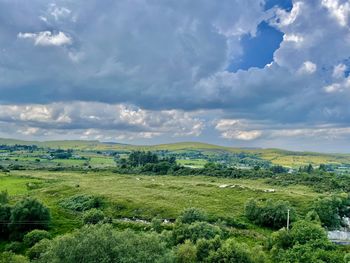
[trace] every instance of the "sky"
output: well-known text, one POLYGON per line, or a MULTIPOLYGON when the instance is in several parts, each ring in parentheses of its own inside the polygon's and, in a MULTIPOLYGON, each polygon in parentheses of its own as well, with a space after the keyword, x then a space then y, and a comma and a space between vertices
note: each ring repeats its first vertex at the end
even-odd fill
POLYGON ((275 148, 329 152, 350 152, 350 0, 167 0, 0 0, 0 137, 31 140, 78 139, 137 144, 153 144, 186 141, 198 141, 229 146, 275 148))

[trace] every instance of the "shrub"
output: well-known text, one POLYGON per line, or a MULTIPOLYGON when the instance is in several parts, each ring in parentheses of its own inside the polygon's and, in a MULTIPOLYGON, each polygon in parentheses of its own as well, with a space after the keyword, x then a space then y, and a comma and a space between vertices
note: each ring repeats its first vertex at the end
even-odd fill
POLYGON ((188 240, 186 240, 184 244, 179 245, 176 252, 176 262, 181 263, 193 263, 197 262, 197 260, 196 253, 197 255, 196 247, 193 243, 188 240))
POLYGON ((22 243, 17 241, 12 241, 14 242, 8 243, 5 247, 5 251, 16 253, 18 253, 23 250, 23 245, 22 243))
POLYGON ((210 254, 216 252, 221 246, 221 238, 218 236, 217 236, 213 239, 208 240, 206 239, 201 239, 197 240, 196 244, 197 252, 197 259, 201 262, 206 262, 210 254))
POLYGON ((49 249, 51 242, 50 244, 50 240, 46 239, 42 239, 33 246, 27 250, 26 254, 29 259, 32 260, 39 259, 43 253, 49 249))
POLYGON ((157 234, 135 233, 131 231, 115 232, 111 226, 107 224, 98 224, 96 225, 86 225, 82 228, 71 233, 53 239, 45 252, 41 254, 39 262, 43 263, 62 262, 82 262, 86 263, 105 262, 151 263, 156 262, 170 262, 171 254, 165 243, 162 242, 157 234))
POLYGON ((60 202, 60 205, 64 208, 72 210, 81 212, 84 211, 94 208, 98 208, 102 207, 103 203, 101 198, 99 197, 89 195, 79 194, 80 195, 75 195, 71 197, 65 199, 60 202))
POLYGON ((223 234, 221 229, 217 226, 212 225, 206 222, 194 222, 196 223, 188 224, 181 224, 177 223, 174 228, 173 233, 173 239, 176 244, 184 242, 186 240, 192 240, 190 241, 195 242, 199 239, 212 239, 216 236, 222 236, 223 234))
POLYGON ((42 204, 42 203, 35 199, 31 198, 27 198, 20 201, 15 204, 11 211, 10 224, 10 228, 12 231, 11 235, 16 238, 20 238, 25 233, 34 229, 47 229, 49 225, 51 218, 50 214, 49 209, 42 204))
POLYGON ((252 263, 256 262, 253 258, 249 251, 248 247, 242 244, 238 243, 233 239, 228 239, 223 243, 222 247, 219 248, 217 252, 211 254, 209 262, 233 262, 248 263, 252 263))
POLYGON ((258 225, 278 229, 286 225, 287 221, 287 214, 290 209, 290 222, 293 222, 296 218, 294 209, 290 206, 289 202, 280 200, 276 202, 271 200, 267 200, 263 205, 259 205, 257 201, 253 199, 247 201, 245 208, 245 214, 248 219, 258 225))
POLYGON ((158 233, 161 233, 162 229, 163 229, 162 224, 162 220, 156 217, 152 219, 151 224, 153 230, 158 233))
POLYGON ((304 221, 299 221, 295 223, 294 223, 290 232, 294 244, 298 243, 300 244, 304 244, 310 241, 315 240, 327 240, 327 236, 325 230, 319 225, 310 222, 304 221))
POLYGON ((96 224, 103 221, 105 217, 105 215, 102 211, 95 208, 89 210, 85 212, 84 213, 82 219, 83 223, 86 224, 96 224))
POLYGON ((49 239, 51 238, 51 234, 48 232, 44 230, 41 230, 35 229, 25 235, 23 239, 24 244, 28 247, 31 247, 43 239, 49 239))
POLYGON ((184 210, 178 218, 181 223, 190 224, 197 221, 205 221, 207 220, 207 216, 203 211, 196 208, 188 208, 184 210))
POLYGON ((29 263, 29 261, 26 257, 19 255, 15 255, 14 253, 10 252, 3 252, 5 253, 0 253, 0 263, 29 263))

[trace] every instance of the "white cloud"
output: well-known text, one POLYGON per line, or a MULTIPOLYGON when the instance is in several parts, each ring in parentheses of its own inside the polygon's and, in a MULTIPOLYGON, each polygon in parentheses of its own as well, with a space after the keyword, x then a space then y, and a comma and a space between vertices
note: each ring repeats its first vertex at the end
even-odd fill
POLYGON ((249 130, 249 125, 246 121, 231 119, 220 119, 216 124, 215 129, 221 132, 221 137, 228 139, 244 140, 247 141, 254 140, 262 136, 262 132, 258 130, 249 130))
POLYGON ((303 5, 303 3, 299 1, 297 1, 293 3, 293 7, 291 11, 289 12, 288 12, 283 9, 277 9, 276 13, 276 17, 278 20, 278 25, 281 26, 287 26, 293 24, 299 15, 300 13, 300 11, 303 5))
POLYGON ((72 130, 76 133, 81 132, 82 136, 97 138, 96 136, 108 137, 117 134, 126 138, 152 138, 156 136, 166 135, 170 137, 185 136, 199 136, 204 128, 204 121, 199 118, 196 113, 191 113, 178 110, 150 111, 133 106, 124 104, 89 103, 83 102, 73 102, 71 103, 56 103, 44 105, 35 104, 29 105, 0 105, 0 121, 3 125, 14 124, 18 126, 18 130, 21 134, 28 135, 32 135, 41 134, 50 130, 57 131, 65 131, 68 135, 72 130))
POLYGON ((41 31, 43 32, 33 33, 20 33, 18 34, 18 38, 23 39, 31 39, 33 40, 35 45, 44 46, 59 46, 72 44, 72 39, 64 33, 63 32, 59 32, 56 34, 51 33, 53 32, 47 31, 41 31))
POLYGON ((311 74, 315 73, 317 69, 317 65, 316 64, 311 62, 312 61, 305 61, 299 69, 298 72, 301 74, 311 74))
POLYGON ((341 93, 346 91, 350 92, 350 77, 346 77, 348 78, 345 78, 339 82, 336 82, 331 84, 324 87, 324 91, 328 93, 341 93))
POLYGON ((349 1, 335 0, 322 0, 322 5, 328 9, 331 14, 337 21, 341 26, 349 26, 350 9, 350 5, 349 1))
POLYGON ((228 139, 244 140, 247 141, 254 140, 258 138, 262 135, 262 132, 257 130, 248 131, 230 130, 231 131, 226 131, 222 133, 222 137, 228 139))
POLYGON ((283 36, 283 40, 287 42, 295 42, 297 44, 301 44, 299 43, 303 42, 304 38, 302 36, 295 34, 284 34, 283 36))

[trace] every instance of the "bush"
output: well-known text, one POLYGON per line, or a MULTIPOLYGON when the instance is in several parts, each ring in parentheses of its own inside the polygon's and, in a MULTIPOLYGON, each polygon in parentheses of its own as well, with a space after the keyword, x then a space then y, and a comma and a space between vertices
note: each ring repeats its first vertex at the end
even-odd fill
POLYGON ((40 255, 39 263, 78 262, 91 263, 100 262, 122 262, 135 263, 172 262, 170 251, 156 234, 135 233, 131 231, 115 232, 111 226, 107 224, 99 224, 95 225, 86 225, 82 228, 71 233, 53 239, 45 252, 40 255))
POLYGON ((179 245, 176 252, 176 262, 181 263, 193 263, 197 262, 197 258, 196 256, 197 252, 196 250, 196 246, 188 240, 185 240, 187 241, 183 244, 179 245))
POLYGON ((217 252, 211 254, 209 262, 231 262, 248 263, 252 263, 256 262, 250 252, 248 247, 242 244, 238 243, 233 239, 228 239, 223 243, 222 247, 219 248, 217 252))
POLYGON ((327 240, 327 235, 324 229, 319 225, 315 224, 311 222, 303 221, 299 221, 295 223, 294 223, 290 232, 290 234, 292 238, 294 244, 298 243, 299 244, 304 244, 311 241, 316 240, 327 240))
POLYGON ((95 208, 89 210, 85 212, 84 213, 82 219, 83 223, 86 224, 96 224, 103 221, 105 217, 105 215, 102 211, 95 208))
POLYGON ((161 233, 162 229, 163 229, 162 224, 162 220, 156 217, 152 219, 151 224, 153 230, 158 233, 161 233))
POLYGON ((101 198, 99 197, 81 194, 80 194, 65 199, 60 202, 60 205, 64 208, 80 212, 88 210, 94 208, 98 208, 102 207, 103 203, 101 198))
POLYGON ((197 221, 205 221, 207 220, 207 216, 203 211, 196 208, 188 208, 184 210, 178 218, 178 220, 182 223, 186 224, 190 224, 197 221))
POLYGON ((15 204, 11 211, 10 224, 10 230, 12 231, 11 235, 16 238, 19 238, 23 236, 23 234, 34 229, 47 229, 50 223, 51 218, 50 214, 49 209, 42 204, 42 203, 35 199, 31 198, 27 198, 20 201, 15 204))
POLYGON ((278 229, 286 225, 287 219, 288 210, 290 210, 290 222, 293 222, 296 218, 294 209, 290 206, 289 202, 280 200, 276 202, 271 200, 267 200, 263 205, 259 205, 257 201, 253 199, 247 201, 245 208, 245 214, 248 219, 258 225, 268 227, 275 229, 278 229))
POLYGON ((206 222, 194 222, 196 223, 188 224, 181 224, 177 223, 174 228, 173 233, 173 239, 176 244, 184 242, 186 240, 190 240, 193 242, 195 242, 200 239, 212 239, 216 236, 222 236, 223 234, 222 230, 217 226, 212 225, 206 222))
POLYGON ((12 241, 14 242, 8 243, 5 247, 5 251, 16 253, 18 253, 22 251, 23 249, 23 245, 22 243, 17 241, 12 241))
POLYGON ((210 254, 216 252, 221 246, 221 238, 218 236, 217 236, 213 239, 209 239, 211 240, 205 239, 201 239, 197 240, 196 244, 197 252, 197 259, 201 262, 207 262, 207 258, 208 258, 210 254))
POLYGON ((46 239, 43 239, 37 243, 33 246, 27 250, 26 255, 30 260, 32 260, 39 259, 43 253, 49 249, 51 242, 50 244, 50 240, 46 239))
POLYGON ((3 252, 5 253, 0 253, 0 263, 29 263, 29 260, 23 256, 21 255, 15 255, 14 253, 10 252, 3 252))
POLYGON ((313 204, 313 209, 316 211, 323 226, 333 229, 339 228, 341 225, 341 218, 350 214, 350 198, 347 196, 331 196, 333 197, 328 197, 317 199, 313 204))
POLYGON ((23 239, 24 244, 28 247, 32 247, 34 245, 38 242, 44 239, 49 239, 51 238, 51 234, 48 232, 44 230, 41 230, 35 229, 25 235, 23 239))
POLYGON ((331 243, 327 238, 326 232, 320 225, 313 222, 305 221, 298 221, 292 225, 292 229, 288 232, 284 229, 277 232, 272 235, 273 243, 271 251, 273 262, 284 262, 288 263, 301 262, 321 262, 342 263, 343 257, 342 253, 337 250, 337 246, 331 243))

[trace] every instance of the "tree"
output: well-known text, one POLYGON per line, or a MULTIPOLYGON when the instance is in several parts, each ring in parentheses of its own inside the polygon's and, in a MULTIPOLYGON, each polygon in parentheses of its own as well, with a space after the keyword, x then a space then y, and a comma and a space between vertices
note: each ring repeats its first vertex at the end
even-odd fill
POLYGON ((41 202, 33 198, 25 198, 15 204, 11 211, 10 224, 10 228, 12 232, 14 238, 19 238, 25 233, 31 230, 36 229, 47 229, 50 223, 51 218, 50 213, 48 208, 44 206, 41 202))

